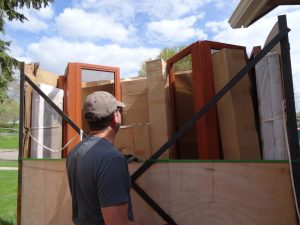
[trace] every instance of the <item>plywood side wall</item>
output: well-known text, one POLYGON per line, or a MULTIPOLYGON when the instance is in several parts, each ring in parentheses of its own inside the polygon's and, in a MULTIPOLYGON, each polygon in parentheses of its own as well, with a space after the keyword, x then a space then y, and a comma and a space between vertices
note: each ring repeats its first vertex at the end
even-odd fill
MULTIPOLYGON (((137 183, 175 220, 178 225, 193 225, 197 224, 216 225, 222 225, 226 224, 237 225, 264 225, 269 224, 284 225, 288 224, 293 225, 297 224, 293 197, 288 166, 287 164, 273 163, 192 163, 159 163, 151 167, 151 169, 141 176, 137 183)), ((134 206, 137 222, 144 225, 163 224, 161 218, 157 218, 156 213, 144 206, 139 197, 133 191, 134 206)))
MULTIPOLYGON (((291 185, 288 163, 237 163, 219 162, 211 163, 197 162, 159 163, 154 165, 136 181, 179 225, 196 225, 200 224, 211 225, 222 225, 226 224, 235 225, 288 225, 297 225, 294 201, 291 185)), ((44 225, 48 224, 63 225, 71 224, 71 201, 65 169, 65 160, 27 160, 23 161, 21 225, 44 225)), ((132 189, 133 209, 136 223, 143 225, 166 224, 132 189)), ((141 164, 130 164, 129 167, 132 173, 141 164)))

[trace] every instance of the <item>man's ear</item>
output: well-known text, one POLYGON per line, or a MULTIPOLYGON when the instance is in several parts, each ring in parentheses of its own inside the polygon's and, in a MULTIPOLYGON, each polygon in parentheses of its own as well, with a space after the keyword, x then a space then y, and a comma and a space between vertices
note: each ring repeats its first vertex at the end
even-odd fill
POLYGON ((112 121, 113 125, 116 125, 120 123, 121 121, 120 120, 120 116, 119 118, 118 113, 114 113, 114 115, 112 121))

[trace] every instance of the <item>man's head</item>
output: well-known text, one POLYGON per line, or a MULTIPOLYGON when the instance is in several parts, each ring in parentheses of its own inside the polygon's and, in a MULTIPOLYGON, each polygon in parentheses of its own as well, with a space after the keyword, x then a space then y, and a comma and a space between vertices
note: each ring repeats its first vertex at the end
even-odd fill
POLYGON ((83 110, 84 117, 89 124, 91 131, 98 131, 105 130, 108 126, 112 126, 116 131, 119 129, 121 122, 120 110, 126 105, 123 102, 117 101, 114 96, 107 92, 102 91, 98 91, 88 95, 84 103, 83 110))

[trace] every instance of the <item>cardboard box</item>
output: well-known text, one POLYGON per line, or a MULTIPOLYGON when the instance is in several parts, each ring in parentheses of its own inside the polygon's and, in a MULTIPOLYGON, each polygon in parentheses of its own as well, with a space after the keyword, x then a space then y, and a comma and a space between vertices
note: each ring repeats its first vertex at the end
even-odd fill
POLYGON ((115 139, 114 146, 118 149, 125 155, 133 155, 137 157, 139 159, 148 159, 151 155, 151 146, 150 129, 150 125, 149 123, 145 124, 140 123, 142 124, 137 124, 125 126, 121 126, 121 127, 115 139))
POLYGON ((152 155, 151 146, 150 127, 152 126, 149 124, 137 124, 132 127, 133 138, 134 140, 134 155, 138 157, 140 159, 147 159, 152 155))
POLYGON ((36 77, 35 81, 38 85, 39 83, 43 84, 47 84, 54 87, 57 87, 58 79, 59 75, 53 73, 42 69, 38 68, 36 72, 36 77))
MULTIPOLYGON (((163 60, 159 59, 160 60, 155 60, 146 62, 146 66, 148 87, 148 92, 149 114, 149 121, 151 125, 151 138, 152 154, 160 148, 169 138, 167 117, 166 102, 166 93, 165 91, 166 81, 164 77, 165 73, 166 64, 163 60)), ((163 158, 169 158, 169 149, 160 157, 163 158)))
MULTIPOLYGON (((190 120, 190 118, 195 114, 194 99, 193 82, 192 75, 192 71, 185 72, 175 73, 175 89, 176 111, 176 125, 178 130, 184 126, 186 122, 190 120), (183 109, 184 106, 184 111, 183 109)), ((177 157, 180 159, 193 159, 198 158, 197 138, 196 129, 195 125, 178 141, 177 148, 177 157)))
POLYGON ((147 86, 147 80, 144 76, 143 78, 136 78, 124 81, 121 82, 122 102, 124 102, 126 106, 123 110, 122 115, 122 124, 127 125, 138 123, 148 123, 149 121, 148 105, 147 86))
MULTIPOLYGON (((217 104, 218 115, 224 158, 225 159, 233 160, 238 159, 245 159, 249 160, 254 159, 260 159, 260 155, 259 144, 255 124, 253 107, 249 87, 250 85, 248 76, 246 76, 227 93, 217 104)), ((215 90, 217 92, 223 88, 246 64, 245 59, 245 52, 241 50, 229 49, 223 49, 212 55, 212 56, 215 90)))
POLYGON ((132 125, 128 125, 130 126, 121 126, 115 138, 114 145, 116 148, 122 152, 122 154, 127 155, 134 155, 134 138, 132 130, 132 125))

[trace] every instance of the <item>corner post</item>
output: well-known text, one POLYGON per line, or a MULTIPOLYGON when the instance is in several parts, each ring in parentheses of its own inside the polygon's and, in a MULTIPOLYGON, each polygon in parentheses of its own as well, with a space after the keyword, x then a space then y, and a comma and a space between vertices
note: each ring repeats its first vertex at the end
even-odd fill
POLYGON ((20 100, 19 129, 19 146, 18 165, 18 187, 17 206, 17 225, 21 225, 21 208, 22 188, 22 168, 23 164, 22 159, 23 155, 24 143, 24 95, 25 75, 24 76, 25 62, 21 62, 19 67, 20 73, 20 100))
MULTIPOLYGON (((285 100, 286 128, 289 149, 291 174, 293 180, 296 209, 298 214, 298 225, 300 220, 299 216, 300 196, 300 163, 295 160, 299 160, 299 151, 297 131, 297 125, 295 108, 294 91, 293 86, 292 73, 290 53, 290 47, 288 35, 286 35, 280 42, 281 53, 282 65, 282 70, 283 78, 282 76, 283 84, 283 88, 285 100)), ((281 15, 283 16, 278 16, 278 22, 279 32, 283 32, 288 29, 287 24, 286 15, 281 15)))

